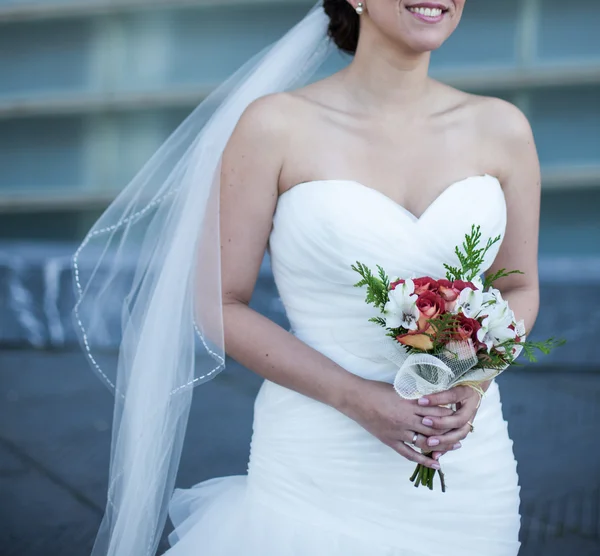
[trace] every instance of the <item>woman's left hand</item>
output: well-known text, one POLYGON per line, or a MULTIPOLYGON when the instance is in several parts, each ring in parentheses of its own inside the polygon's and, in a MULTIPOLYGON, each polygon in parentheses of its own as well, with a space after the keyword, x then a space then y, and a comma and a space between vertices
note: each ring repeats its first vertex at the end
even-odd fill
POLYGON ((424 416, 422 424, 431 428, 431 434, 423 440, 423 444, 420 448, 432 451, 434 459, 438 459, 443 454, 461 447, 460 442, 466 438, 472 431, 472 425, 480 405, 481 397, 477 391, 467 386, 458 386, 445 392, 429 395, 419 399, 418 404, 423 407, 443 406, 453 404, 457 406, 457 411, 452 415, 445 417, 424 416))

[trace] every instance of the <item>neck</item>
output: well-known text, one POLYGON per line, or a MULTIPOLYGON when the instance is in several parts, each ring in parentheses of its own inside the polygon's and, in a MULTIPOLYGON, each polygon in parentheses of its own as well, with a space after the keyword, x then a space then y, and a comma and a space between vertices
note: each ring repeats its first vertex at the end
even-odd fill
POLYGON ((378 33, 370 33, 363 27, 357 51, 353 61, 343 72, 344 80, 356 101, 365 106, 373 106, 380 110, 386 110, 390 106, 397 106, 400 102, 403 107, 417 106, 425 100, 431 83, 428 76, 430 52, 417 53, 392 42, 378 33))

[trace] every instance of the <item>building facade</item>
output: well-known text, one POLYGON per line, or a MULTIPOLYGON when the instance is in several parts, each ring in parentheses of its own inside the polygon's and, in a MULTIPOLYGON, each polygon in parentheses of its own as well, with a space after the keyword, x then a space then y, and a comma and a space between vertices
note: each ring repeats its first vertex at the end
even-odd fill
MULTIPOLYGON (((306 13, 313 1, 293 0, 0 0, 0 238, 76 239, 184 117, 210 91, 254 53, 280 36, 306 13)), ((581 0, 575 9, 567 9, 561 0, 476 0, 467 4, 461 28, 433 58, 432 71, 439 79, 466 90, 503 97, 517 104, 531 118, 545 175, 542 226, 542 252, 555 255, 572 254, 574 248, 585 255, 595 251, 600 256, 600 61, 600 35, 595 30, 600 17, 600 3, 595 0, 581 0)), ((349 60, 341 55, 323 71, 331 71, 349 60)))

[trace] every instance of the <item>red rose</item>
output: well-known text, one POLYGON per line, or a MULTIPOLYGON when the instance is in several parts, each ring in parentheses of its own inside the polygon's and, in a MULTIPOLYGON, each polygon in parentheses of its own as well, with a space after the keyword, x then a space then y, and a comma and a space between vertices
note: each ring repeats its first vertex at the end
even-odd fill
POLYGON ((401 285, 405 283, 405 280, 401 279, 399 279, 391 283, 389 287, 390 291, 395 289, 398 285, 401 285))
POLYGON ((432 291, 437 292, 438 286, 438 282, 430 277, 423 277, 417 278, 413 280, 415 287, 415 294, 419 295, 427 291, 432 291))
POLYGON ((477 337, 477 332, 481 329, 481 325, 478 320, 466 317, 463 313, 459 313, 456 317, 456 325, 453 339, 461 341, 465 341, 471 339, 476 349, 478 349, 482 346, 477 337))
POLYGON ((418 330, 421 331, 426 330, 430 325, 428 321, 437 317, 446 311, 444 299, 438 294, 432 291, 426 291, 419 295, 416 304, 420 314, 418 321, 418 330))
POLYGON ((448 280, 443 279, 438 281, 438 289, 439 293, 445 301, 452 302, 458 298, 460 291, 453 287, 453 283, 448 280))
POLYGON ((438 289, 441 296, 446 302, 446 309, 451 312, 454 308, 461 291, 468 287, 474 290, 478 289, 470 282, 465 282, 461 280, 457 280, 453 282, 444 279, 442 280, 438 280, 438 289))
POLYGON ((478 289, 472 282, 467 282, 460 280, 455 280, 452 284, 453 289, 454 289, 460 293, 461 292, 467 287, 475 291, 478 289))

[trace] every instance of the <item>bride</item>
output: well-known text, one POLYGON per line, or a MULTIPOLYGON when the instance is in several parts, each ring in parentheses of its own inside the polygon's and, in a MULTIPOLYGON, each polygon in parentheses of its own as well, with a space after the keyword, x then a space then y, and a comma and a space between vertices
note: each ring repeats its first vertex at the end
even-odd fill
MULTIPOLYGON (((395 366, 381 357, 365 323, 370 315, 350 266, 356 261, 381 265, 398 277, 444 275, 443 263, 454 262, 454 248, 477 223, 486 237, 503 236, 502 244, 487 258, 485 269, 518 268, 525 272, 499 281, 501 291, 530 331, 538 311, 537 256, 540 174, 531 128, 517 108, 501 100, 463 93, 428 77, 430 55, 457 29, 466 0, 324 0, 292 31, 231 83, 208 115, 197 112, 92 230, 83 246, 125 228, 117 248, 130 245, 129 229, 152 212, 124 313, 124 336, 115 388, 117 393, 109 506, 94 554, 147 555, 156 549, 173 487, 193 384, 212 378, 223 367, 223 341, 229 355, 265 379, 255 404, 254 430, 247 476, 215 479, 173 495, 169 512, 175 527, 168 556, 431 556, 515 556, 519 549, 519 488, 514 457, 495 382, 487 384, 485 397, 467 386, 413 401, 401 400, 392 388, 395 366), (288 332, 248 307, 265 249, 269 248, 274 276, 292 327, 288 332), (322 61, 328 46, 327 32, 338 48, 355 55, 348 67, 326 79, 298 88, 322 61), (448 492, 415 489, 409 481, 415 462, 446 471, 448 492), (196 365, 188 334, 192 318, 207 353, 217 361, 216 366, 196 365), (171 174, 160 173, 171 156, 171 174), (220 212, 220 263, 217 221, 220 212), (457 403, 457 412, 442 406, 457 403)), ((94 278, 105 292, 112 279, 95 275, 82 285, 78 316, 85 347, 95 367, 109 383, 108 375, 91 353, 92 337, 84 308, 94 278)), ((119 253, 109 260, 117 268, 119 253)))

